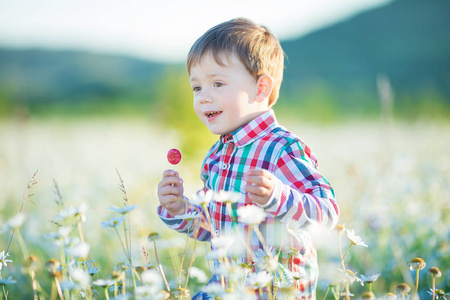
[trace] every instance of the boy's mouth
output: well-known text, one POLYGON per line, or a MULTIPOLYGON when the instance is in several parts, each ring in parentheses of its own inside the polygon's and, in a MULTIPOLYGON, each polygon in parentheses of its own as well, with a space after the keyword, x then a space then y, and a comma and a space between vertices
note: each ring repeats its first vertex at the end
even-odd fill
POLYGON ((209 111, 204 113, 207 118, 207 119, 211 119, 216 117, 217 116, 223 112, 221 111, 209 111))

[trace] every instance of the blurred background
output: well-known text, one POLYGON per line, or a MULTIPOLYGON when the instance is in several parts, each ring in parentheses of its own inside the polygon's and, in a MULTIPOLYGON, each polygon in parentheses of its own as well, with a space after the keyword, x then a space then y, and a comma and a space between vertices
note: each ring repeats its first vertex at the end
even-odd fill
MULTIPOLYGON (((147 243, 144 237, 150 232, 158 231, 172 237, 156 216, 156 188, 163 170, 171 167, 166 161, 167 150, 178 147, 184 156, 177 168, 186 182, 186 194, 191 195, 201 186, 198 173, 203 156, 216 139, 198 120, 192 108, 192 93, 184 64, 186 55, 193 42, 211 26, 238 16, 247 17, 270 28, 279 37, 287 58, 280 98, 275 108, 280 123, 305 140, 317 154, 321 170, 334 186, 341 211, 341 221, 361 235, 369 246, 350 255, 351 267, 360 274, 381 273, 382 277, 377 281, 379 293, 394 291, 397 283, 413 281, 407 263, 418 255, 430 266, 439 266, 444 273, 437 286, 449 292, 450 241, 450 156, 450 1, 396 0, 277 1, 276 8, 271 1, 228 1, 226 6, 200 0, 153 3, 137 0, 125 2, 113 1, 0 1, 0 225, 18 212, 30 177, 39 169, 32 203, 27 201, 24 210, 28 217, 23 232, 31 248, 46 260, 56 251, 43 235, 56 229, 50 221, 57 212, 55 189, 57 184, 66 205, 87 202, 90 207, 87 216, 88 240, 104 242, 90 250, 106 270, 121 257, 119 247, 110 244, 109 233, 98 224, 112 216, 107 206, 122 205, 122 194, 117 188, 119 170, 131 201, 139 206, 134 221, 137 260, 142 259, 139 249, 147 243)), ((330 249, 319 236, 317 242, 320 259, 324 265, 321 291, 326 290, 327 277, 338 264, 337 242, 330 249)), ((6 248, 10 236, 5 233, 0 239, 0 251, 6 248)), ((431 287, 424 271, 423 295, 431 287)), ((20 277, 13 264, 11 273, 20 277)), ((13 242, 11 253, 19 251, 13 242)))

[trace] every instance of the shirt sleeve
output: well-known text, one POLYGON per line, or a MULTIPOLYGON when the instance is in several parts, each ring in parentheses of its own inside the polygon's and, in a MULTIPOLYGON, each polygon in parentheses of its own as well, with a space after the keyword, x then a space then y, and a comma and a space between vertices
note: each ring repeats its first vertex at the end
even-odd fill
POLYGON ((201 207, 188 203, 188 199, 185 197, 186 203, 186 209, 185 213, 198 212, 201 217, 193 219, 188 221, 177 216, 172 216, 165 208, 160 205, 157 208, 157 213, 160 218, 169 228, 177 231, 178 232, 186 234, 192 238, 202 241, 210 241, 211 235, 209 231, 201 226, 202 222, 205 218, 204 210, 201 207))
POLYGON ((268 214, 283 223, 288 223, 296 229, 306 226, 313 223, 320 223, 332 229, 337 223, 339 214, 339 209, 335 200, 334 192, 327 179, 318 172, 316 159, 311 153, 309 148, 297 141, 286 146, 281 150, 274 172, 276 179, 274 191, 271 198, 263 207, 268 214))

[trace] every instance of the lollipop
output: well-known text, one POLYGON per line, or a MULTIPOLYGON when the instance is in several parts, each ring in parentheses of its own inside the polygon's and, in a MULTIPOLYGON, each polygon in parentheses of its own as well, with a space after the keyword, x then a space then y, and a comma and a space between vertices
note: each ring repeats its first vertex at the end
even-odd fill
POLYGON ((181 154, 179 150, 175 149, 171 149, 168 151, 167 158, 168 160, 170 164, 172 164, 175 168, 175 165, 179 163, 181 159, 181 154))

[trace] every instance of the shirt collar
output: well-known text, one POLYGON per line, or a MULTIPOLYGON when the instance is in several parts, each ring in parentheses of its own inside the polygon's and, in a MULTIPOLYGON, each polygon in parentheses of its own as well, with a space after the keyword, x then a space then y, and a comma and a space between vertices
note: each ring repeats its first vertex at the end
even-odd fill
POLYGON ((278 124, 273 110, 269 110, 251 121, 247 124, 239 128, 230 134, 222 135, 220 139, 221 143, 227 143, 232 141, 237 147, 241 147, 246 145, 258 139, 262 136, 266 135, 279 125, 278 124))

